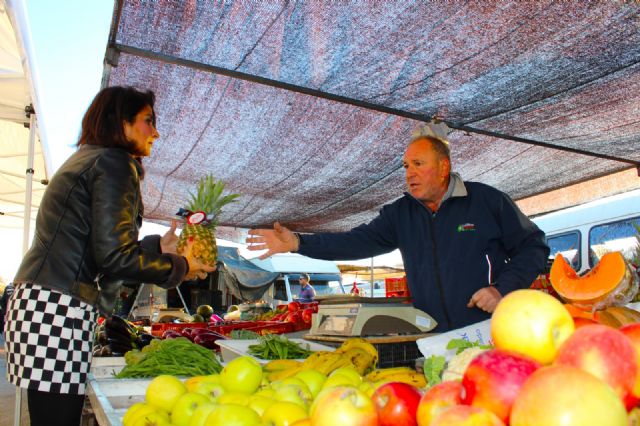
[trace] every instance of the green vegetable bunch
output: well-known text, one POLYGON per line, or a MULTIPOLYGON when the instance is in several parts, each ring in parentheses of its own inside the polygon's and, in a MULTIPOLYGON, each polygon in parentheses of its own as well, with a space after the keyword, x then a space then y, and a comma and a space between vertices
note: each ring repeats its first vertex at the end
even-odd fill
POLYGON ((258 344, 248 346, 248 353, 259 358, 272 360, 275 359, 306 359, 314 351, 310 351, 308 343, 306 349, 297 343, 292 341, 285 337, 277 334, 267 334, 259 337, 260 343, 258 344))

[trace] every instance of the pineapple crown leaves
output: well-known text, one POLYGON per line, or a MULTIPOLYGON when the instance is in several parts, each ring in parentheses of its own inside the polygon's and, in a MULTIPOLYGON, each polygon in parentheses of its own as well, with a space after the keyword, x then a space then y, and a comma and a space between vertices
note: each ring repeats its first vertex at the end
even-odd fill
POLYGON ((217 180, 212 175, 208 175, 200 179, 197 188, 196 194, 189 192, 190 198, 187 208, 192 211, 204 211, 210 219, 210 223, 206 225, 209 229, 217 227, 218 217, 224 206, 235 201, 241 194, 230 194, 222 196, 225 185, 222 180, 217 180))

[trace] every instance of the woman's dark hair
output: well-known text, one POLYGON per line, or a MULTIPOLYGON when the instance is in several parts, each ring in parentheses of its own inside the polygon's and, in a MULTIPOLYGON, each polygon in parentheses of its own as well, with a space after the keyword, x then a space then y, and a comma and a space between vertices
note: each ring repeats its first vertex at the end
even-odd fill
MULTIPOLYGON (((153 109, 156 95, 151 91, 140 91, 132 87, 112 86, 101 90, 93 100, 82 120, 82 127, 80 137, 77 144, 79 146, 87 144, 109 147, 122 147, 128 150, 131 144, 126 138, 124 133, 123 122, 133 123, 137 114, 147 105, 153 109)), ((154 111, 153 116, 154 126, 156 117, 154 111)))

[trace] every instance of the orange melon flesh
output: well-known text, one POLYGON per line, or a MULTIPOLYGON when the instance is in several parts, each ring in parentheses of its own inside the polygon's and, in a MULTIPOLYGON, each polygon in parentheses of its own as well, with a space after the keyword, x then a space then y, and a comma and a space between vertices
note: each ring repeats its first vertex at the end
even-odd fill
POLYGON ((553 263, 550 273, 550 280, 553 287, 561 297, 571 302, 586 303, 595 302, 604 298, 622 285, 626 286, 630 275, 627 270, 627 266, 624 258, 620 252, 611 252, 605 254, 597 265, 583 277, 578 276, 561 254, 557 255, 553 263))

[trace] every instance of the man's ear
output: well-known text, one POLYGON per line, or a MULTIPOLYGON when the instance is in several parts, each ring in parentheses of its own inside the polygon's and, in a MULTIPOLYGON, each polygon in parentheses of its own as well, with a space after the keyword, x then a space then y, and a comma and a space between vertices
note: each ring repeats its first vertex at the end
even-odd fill
POLYGON ((451 171, 451 163, 449 159, 446 158, 441 161, 441 170, 444 178, 448 177, 451 171))

